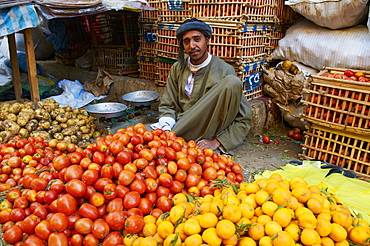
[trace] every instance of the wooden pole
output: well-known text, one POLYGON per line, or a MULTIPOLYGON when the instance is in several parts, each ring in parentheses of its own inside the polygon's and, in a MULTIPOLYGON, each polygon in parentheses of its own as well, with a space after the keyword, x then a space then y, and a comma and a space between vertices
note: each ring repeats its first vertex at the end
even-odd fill
POLYGON ((23 29, 25 47, 26 51, 26 56, 28 71, 28 77, 30 85, 31 101, 35 102, 40 100, 39 90, 38 83, 36 68, 36 63, 34 50, 34 46, 32 36, 32 28, 28 28, 24 30, 23 29))
POLYGON ((18 62, 17 51, 15 39, 15 35, 14 33, 8 35, 8 42, 9 46, 10 56, 12 71, 12 76, 14 91, 15 95, 15 99, 18 100, 23 99, 21 98, 22 92, 22 90, 20 78, 20 72, 18 62))

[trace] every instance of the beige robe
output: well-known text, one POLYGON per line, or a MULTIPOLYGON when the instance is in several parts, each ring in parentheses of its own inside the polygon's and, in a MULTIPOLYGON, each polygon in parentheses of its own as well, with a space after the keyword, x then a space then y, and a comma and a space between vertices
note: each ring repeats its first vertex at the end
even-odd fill
POLYGON ((194 78, 194 86, 190 98, 186 95, 184 90, 186 82, 190 74, 189 68, 181 69, 177 61, 172 67, 166 85, 166 89, 162 97, 159 109, 161 117, 170 117, 175 119, 176 123, 173 129, 177 135, 182 137, 187 141, 205 139, 212 140, 216 138, 224 146, 227 151, 231 151, 240 145, 245 138, 251 126, 252 110, 242 91, 242 83, 236 75, 233 67, 222 60, 219 57, 213 56, 211 62, 205 67, 197 71, 194 78))

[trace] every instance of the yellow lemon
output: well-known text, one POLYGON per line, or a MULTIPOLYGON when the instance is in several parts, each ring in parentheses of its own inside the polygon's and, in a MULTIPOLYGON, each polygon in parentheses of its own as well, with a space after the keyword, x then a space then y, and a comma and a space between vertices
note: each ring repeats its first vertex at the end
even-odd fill
POLYGON ((270 198, 270 194, 265 190, 259 190, 255 195, 255 200, 258 205, 261 205, 266 202, 270 198))
POLYGON ((293 246, 295 244, 294 241, 288 232, 282 231, 281 231, 277 233, 272 240, 273 245, 276 246, 293 246))
POLYGON ((287 208, 280 208, 274 213, 273 217, 273 221, 275 221, 281 225, 282 227, 286 227, 291 221, 292 217, 292 215, 289 209, 287 208))
POLYGON ((221 245, 222 241, 222 240, 218 235, 216 231, 216 228, 207 228, 202 234, 202 240, 206 243, 212 246, 217 246, 221 245))
POLYGON ((234 246, 238 244, 238 235, 236 234, 234 234, 231 238, 227 239, 223 239, 222 242, 223 245, 227 245, 234 246))
POLYGON ((213 213, 217 216, 219 216, 223 210, 224 206, 224 204, 222 200, 220 199, 214 199, 211 204, 210 206, 210 210, 209 211, 213 213))
POLYGON ((215 227, 217 225, 218 219, 216 215, 212 213, 208 212, 210 213, 206 213, 202 215, 201 216, 199 222, 199 223, 202 228, 206 228, 215 227))
POLYGON ((240 220, 242 216, 242 212, 238 205, 227 205, 223 208, 222 213, 223 218, 231 221, 235 223, 239 221, 240 220))
POLYGON ((169 221, 162 221, 157 227, 157 231, 160 237, 164 239, 174 232, 174 225, 169 221))
POLYGON ((274 214, 276 210, 277 210, 279 206, 275 203, 271 201, 268 201, 263 204, 262 204, 261 208, 263 213, 271 217, 273 217, 274 214))
POLYGON ((319 234, 318 234, 316 230, 312 229, 303 229, 301 233, 300 239, 303 244, 306 245, 316 245, 321 244, 321 238, 319 234))
POLYGON ((235 224, 229 220, 222 220, 218 222, 216 226, 216 232, 218 236, 222 239, 229 239, 235 234, 236 230, 235 224))
POLYGON ((254 208, 248 203, 241 203, 239 206, 240 210, 241 208, 242 213, 242 217, 245 217, 249 219, 253 217, 254 215, 254 208))
POLYGON ((336 223, 332 223, 332 229, 330 234, 329 235, 330 238, 336 242, 340 242, 345 240, 347 237, 347 231, 340 225, 336 223))
POLYGON ((239 241, 238 246, 255 246, 257 245, 256 241, 249 237, 241 237, 239 241))
POLYGON ((260 224, 256 223, 254 224, 252 224, 248 230, 248 235, 253 239, 256 241, 257 241, 264 236, 265 236, 265 233, 264 226, 260 224))
POLYGON ((198 220, 193 218, 191 218, 186 221, 185 220, 184 226, 184 230, 186 234, 190 236, 191 235, 200 233, 202 229, 200 225, 198 220))
POLYGON ((175 205, 170 211, 170 216, 169 214, 170 220, 174 225, 177 224, 182 223, 185 219, 186 212, 184 207, 179 205, 175 205))
POLYGON ((203 243, 202 236, 199 234, 196 234, 192 235, 186 238, 184 242, 185 244, 185 246, 199 246, 203 243))
POLYGON ((174 234, 178 234, 179 235, 181 240, 184 241, 188 236, 185 232, 184 227, 184 223, 179 224, 176 228, 175 226, 175 229, 174 234))
POLYGON ((315 229, 321 237, 325 237, 329 235, 331 233, 332 227, 331 222, 325 219, 317 219, 317 224, 315 229))
POLYGON ((182 242, 178 234, 171 234, 164 240, 163 245, 164 246, 181 246, 182 242))
POLYGON ((259 216, 257 219, 257 223, 264 225, 269 222, 273 220, 272 219, 270 216, 266 215, 262 214, 264 215, 259 216))
POLYGON ((157 246, 157 243, 155 239, 151 237, 145 237, 146 238, 142 238, 140 241, 140 242, 139 246, 157 246))
POLYGON ((178 193, 176 194, 175 194, 172 200, 174 205, 176 206, 177 205, 181 202, 188 202, 188 200, 185 194, 183 193, 178 193))
POLYGON ((292 221, 289 225, 284 228, 284 231, 288 232, 294 241, 297 242, 299 239, 301 231, 300 226, 299 228, 298 223, 294 223, 292 221))

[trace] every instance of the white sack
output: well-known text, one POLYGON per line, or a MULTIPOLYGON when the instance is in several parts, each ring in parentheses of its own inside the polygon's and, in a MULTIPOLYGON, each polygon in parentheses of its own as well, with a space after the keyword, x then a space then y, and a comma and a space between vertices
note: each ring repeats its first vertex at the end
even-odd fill
POLYGON ((332 29, 336 29, 350 27, 354 26, 365 20, 367 16, 368 12, 367 4, 368 0, 289 0, 285 2, 285 5, 289 5, 292 9, 311 21, 320 26, 326 27, 332 29))
POLYGON ((306 19, 295 24, 288 29, 284 38, 279 41, 278 46, 271 55, 273 59, 297 61, 316 69, 320 70, 324 67, 350 68, 364 70, 370 70, 370 35, 366 25, 360 25, 350 28, 337 30, 333 30, 318 26, 306 19))

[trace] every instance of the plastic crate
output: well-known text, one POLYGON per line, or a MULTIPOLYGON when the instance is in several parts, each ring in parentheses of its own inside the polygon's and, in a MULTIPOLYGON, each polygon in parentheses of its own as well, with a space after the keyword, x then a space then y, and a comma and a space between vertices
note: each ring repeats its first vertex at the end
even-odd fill
POLYGON ((192 16, 204 20, 219 20, 240 21, 250 23, 276 23, 277 19, 276 15, 277 7, 276 0, 251 0, 247 2, 242 0, 218 1, 220 0, 192 0, 190 4, 192 12, 192 16))
MULTIPOLYGON (((333 128, 357 133, 370 135, 370 83, 331 78, 321 76, 327 73, 338 74, 338 75, 342 74, 347 69, 335 68, 327 68, 316 75, 311 75, 312 79, 310 83, 310 87, 304 89, 305 96, 301 103, 307 104, 306 113, 301 117, 307 121, 333 128)), ((370 78, 370 71, 361 71, 369 78, 370 78)), ((352 70, 356 72, 361 70, 352 70)))
POLYGON ((366 135, 358 134, 331 128, 315 124, 312 124, 307 132, 305 132, 305 136, 304 143, 301 144, 303 152, 300 156, 302 159, 311 160, 319 160, 324 161, 330 164, 339 166, 345 169, 350 170, 365 176, 370 177, 370 136, 366 135))
POLYGON ((99 46, 104 47, 123 47, 127 49, 137 49, 139 44, 138 43, 138 21, 139 13, 130 11, 109 11, 101 14, 93 15, 89 16, 89 20, 90 26, 91 31, 92 43, 95 47, 99 46))
POLYGON ((122 75, 136 73, 138 72, 138 67, 137 56, 136 51, 128 50, 121 48, 108 48, 94 47, 93 49, 95 53, 95 57, 94 62, 93 69, 96 70, 100 67, 107 71, 109 73, 115 75, 122 75))
POLYGON ((157 80, 158 80, 159 73, 158 72, 158 59, 155 57, 148 57, 140 55, 138 56, 139 72, 139 76, 140 78, 149 80, 154 82, 157 80))
POLYGON ((172 66, 176 61, 177 60, 162 58, 158 58, 158 78, 155 82, 156 85, 161 86, 166 86, 167 79, 171 68, 172 66))

